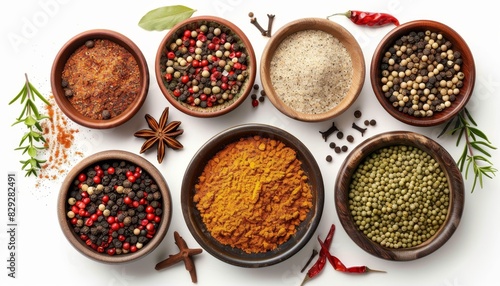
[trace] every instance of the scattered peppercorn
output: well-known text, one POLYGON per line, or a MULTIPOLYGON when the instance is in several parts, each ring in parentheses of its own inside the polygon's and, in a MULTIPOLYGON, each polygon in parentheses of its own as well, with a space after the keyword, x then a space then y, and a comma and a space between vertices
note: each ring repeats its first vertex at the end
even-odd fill
POLYGON ((342 139, 344 135, 343 132, 339 131, 337 134, 337 138, 340 139, 342 139))
POLYGON ((344 144, 341 148, 342 153, 343 152, 347 152, 348 151, 348 147, 345 145, 344 144))
POLYGON ((359 118, 363 115, 362 114, 360 110, 356 110, 354 113, 355 118, 359 118))
POLYGON ((265 97, 261 96, 259 98, 259 102, 264 102, 265 101, 265 97))
POLYGON ((376 121, 377 120, 374 119, 370 120, 369 124, 372 126, 375 126, 376 125, 376 121))
POLYGON ((333 160, 331 155, 327 155, 326 157, 326 161, 328 162, 332 162, 332 160, 333 160))
POLYGON ((365 126, 369 126, 370 125, 370 121, 369 120, 365 120, 364 123, 365 126))
POLYGON ((337 146, 334 148, 334 149, 336 153, 341 153, 341 147, 337 146))
POLYGON ((336 143, 335 142, 331 142, 329 145, 330 148, 334 149, 336 147, 336 143))
POLYGON ((254 84, 253 88, 254 90, 258 90, 259 89, 259 85, 258 84, 254 84))
POLYGON ((346 138, 348 142, 352 143, 354 141, 354 137, 352 135, 348 135, 346 138))
POLYGON ((251 94, 251 99, 253 100, 257 99, 257 95, 255 94, 251 94))
POLYGON ((266 96, 266 94, 265 90, 261 90, 260 93, 261 96, 266 96))

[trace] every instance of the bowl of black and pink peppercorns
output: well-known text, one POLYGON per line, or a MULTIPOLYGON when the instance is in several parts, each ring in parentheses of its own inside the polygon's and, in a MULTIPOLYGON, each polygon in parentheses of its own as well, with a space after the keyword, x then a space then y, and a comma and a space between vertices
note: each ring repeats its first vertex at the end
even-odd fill
POLYGON ((472 53, 464 39, 452 28, 442 23, 429 20, 416 20, 401 25, 390 31, 381 41, 375 51, 372 59, 370 72, 372 88, 379 102, 388 113, 403 123, 416 126, 435 126, 448 121, 464 108, 472 94, 475 82, 475 65, 472 53))
POLYGON ((125 263, 141 258, 155 249, 163 239, 169 227, 171 216, 171 200, 169 188, 161 173, 150 163, 142 157, 126 151, 116 150, 98 152, 82 160, 70 170, 62 184, 58 199, 58 219, 63 233, 73 247, 88 258, 105 263, 125 263))
POLYGON ((155 67, 156 78, 162 92, 168 101, 177 109, 189 115, 197 117, 213 117, 225 114, 236 108, 245 100, 252 90, 256 75, 256 60, 254 50, 246 35, 234 24, 222 18, 211 16, 201 16, 190 18, 179 23, 170 30, 162 41, 157 51, 155 67))

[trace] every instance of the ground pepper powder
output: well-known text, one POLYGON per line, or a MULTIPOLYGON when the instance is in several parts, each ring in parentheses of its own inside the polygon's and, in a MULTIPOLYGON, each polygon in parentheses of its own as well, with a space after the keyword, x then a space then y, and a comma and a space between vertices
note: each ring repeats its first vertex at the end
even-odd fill
POLYGON ((44 137, 46 141, 44 145, 46 157, 46 162, 42 166, 39 175, 39 180, 48 179, 56 180, 56 179, 68 171, 68 164, 71 159, 80 158, 84 155, 73 148, 72 149, 75 139, 75 135, 80 131, 76 128, 72 128, 68 119, 57 106, 55 102, 52 94, 48 99, 51 104, 45 106, 46 115, 50 118, 41 122, 44 137))
POLYGON ((141 78, 138 63, 132 54, 126 49, 118 44, 106 39, 97 39, 79 48, 68 58, 62 73, 62 84, 68 98, 72 105, 83 115, 90 118, 99 120, 104 119, 109 119, 117 116, 127 109, 130 104, 139 96, 141 85, 141 78))
POLYGON ((290 237, 296 233, 296 228, 306 217, 312 206, 312 193, 307 176, 301 167, 301 163, 294 150, 277 140, 255 136, 247 138, 243 138, 236 142, 230 144, 220 151, 208 162, 199 178, 199 182, 195 186, 194 200, 207 229, 215 239, 225 245, 241 249, 247 253, 257 253, 271 251, 287 241, 290 237))

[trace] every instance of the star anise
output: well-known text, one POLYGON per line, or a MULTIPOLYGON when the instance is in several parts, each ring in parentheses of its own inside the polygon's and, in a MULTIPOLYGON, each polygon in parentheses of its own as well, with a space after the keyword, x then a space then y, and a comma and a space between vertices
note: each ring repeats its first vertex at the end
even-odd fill
POLYGON ((175 138, 183 133, 184 129, 177 129, 181 123, 180 121, 173 121, 168 124, 168 117, 169 107, 166 107, 163 111, 158 123, 149 113, 145 115, 146 120, 150 129, 143 129, 134 133, 134 136, 137 137, 146 139, 140 151, 142 153, 149 149, 157 143, 157 159, 159 163, 162 163, 165 155, 165 146, 176 150, 183 148, 183 145, 175 138))

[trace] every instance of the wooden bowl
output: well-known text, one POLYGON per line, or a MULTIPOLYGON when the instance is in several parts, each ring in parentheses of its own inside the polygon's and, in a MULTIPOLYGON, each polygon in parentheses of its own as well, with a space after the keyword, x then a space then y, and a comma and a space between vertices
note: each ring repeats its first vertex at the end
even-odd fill
POLYGON ((377 257, 389 260, 404 261, 417 259, 432 253, 442 246, 452 235, 458 226, 460 221, 464 206, 464 185, 462 176, 450 154, 441 146, 431 139, 417 133, 402 131, 394 131, 376 135, 364 141, 349 154, 338 172, 335 187, 335 204, 338 216, 343 227, 352 240, 365 251, 377 257), (359 229, 349 208, 349 193, 353 175, 361 164, 372 153, 382 148, 396 145, 413 146, 429 154, 439 165, 446 177, 449 191, 449 202, 446 218, 434 235, 418 245, 402 248, 387 247, 373 241, 359 229))
MULTIPOLYGON (((267 43, 261 58, 260 75, 263 88, 273 105, 284 114, 294 119, 310 122, 322 121, 339 116, 355 102, 363 87, 365 76, 365 63, 362 50, 355 38, 342 26, 329 20, 317 18, 305 18, 290 22, 278 30, 267 43), (333 36, 332 42, 323 47, 320 46, 319 51, 312 50, 307 52, 293 54, 298 58, 290 59, 280 56, 281 60, 277 61, 274 66, 294 67, 290 75, 283 75, 281 71, 274 71, 273 65, 278 49, 284 50, 287 46, 290 38, 299 33, 306 33, 310 30, 314 32, 321 31, 333 36), (335 66, 330 62, 325 62, 323 67, 318 68, 314 65, 315 57, 321 57, 324 61, 328 56, 333 60, 340 60, 350 57, 352 70, 352 76, 347 72, 343 73, 346 69, 339 68, 338 72, 329 68, 335 66), (320 97, 327 93, 326 88, 330 82, 347 82, 340 90, 332 88, 332 92, 326 100, 320 97), (344 58, 340 52, 334 51, 333 45, 339 46, 335 39, 339 41, 345 49, 343 53, 349 55, 344 58), (328 108, 322 108, 318 109, 311 107, 321 102, 328 102, 328 108), (293 91, 287 92, 288 87, 282 86, 284 82, 289 82, 293 91), (306 63, 312 64, 303 68, 296 65, 306 63), (299 89, 303 90, 308 94, 303 94, 299 89), (337 92, 345 95, 337 96, 337 92), (308 88, 312 81, 312 88, 308 88)), ((306 45, 309 40, 306 35, 304 41, 306 45)))
MULTIPOLYGON (((188 115, 205 118, 223 115, 235 109, 245 100, 252 90, 256 75, 256 57, 250 41, 239 27, 225 19, 213 16, 199 16, 190 18, 179 23, 169 30, 161 42, 156 55, 155 70, 157 82, 164 96, 174 107, 188 115), (195 49, 200 35, 199 29, 201 25, 214 25, 220 28, 227 36, 231 36, 233 45, 227 49, 223 47, 223 40, 216 44, 222 52, 228 52, 229 56, 215 57, 216 61, 208 60, 207 66, 200 62, 207 59, 208 55, 199 60, 187 61, 186 65, 174 70, 179 72, 181 77, 185 75, 189 76, 189 84, 198 81, 198 87, 203 79, 202 73, 204 69, 210 70, 208 80, 202 87, 210 87, 213 83, 221 88, 219 93, 205 93, 201 87, 197 93, 183 84, 179 86, 177 83, 182 81, 174 76, 170 76, 174 79, 167 79, 167 73, 168 51, 179 51, 183 47, 195 49), (239 69, 231 62, 239 52, 247 56, 242 63, 239 69), (170 47, 177 39, 192 40, 189 45, 175 45, 174 50, 170 47), (212 94, 216 98, 228 96, 228 98, 220 103, 208 103, 212 94), (187 30, 193 31, 198 29, 197 36, 183 38, 183 33, 187 30), (236 74, 240 73, 245 75, 240 82, 230 78, 230 74, 236 74), (216 65, 221 59, 225 61, 231 70, 224 71, 225 67, 216 65), (232 83, 242 85, 231 94, 231 86, 236 86, 232 83), (193 104, 197 99, 200 99, 199 104, 193 104), (170 84, 178 87, 169 88, 170 84), (237 51, 233 48, 238 45, 237 51), (187 89, 183 95, 183 89, 187 89), (226 90, 228 95, 224 95, 226 90), (207 103, 207 107, 202 105, 207 103), (206 95, 207 100, 203 99, 206 95), (216 69, 217 73, 212 70, 216 69)), ((210 52, 213 56, 217 50, 208 49, 208 44, 216 41, 208 39, 203 41, 202 49, 210 52)), ((182 56, 177 55, 171 60, 176 61, 182 56)), ((194 52, 188 50, 188 54, 193 56, 194 52)), ((206 31, 203 35, 208 36, 206 31)))
MULTIPOLYGON (((149 72, 146 60, 137 45, 125 36, 115 31, 100 29, 96 29, 83 32, 75 36, 65 43, 56 56, 53 63, 51 73, 51 87, 56 103, 65 115, 75 122, 83 126, 96 129, 106 129, 116 127, 126 122, 134 116, 142 106, 147 96, 149 87, 149 72), (135 97, 122 112, 108 119, 96 118, 91 112, 85 115, 75 107, 78 103, 72 103, 69 99, 63 86, 63 71, 68 60, 78 48, 84 47, 86 42, 96 40, 108 40, 119 45, 132 55, 138 67, 139 77, 135 84, 137 91, 134 95, 129 97, 135 97)), ((92 60, 86 59, 86 63, 94 69, 98 68, 107 71, 102 74, 107 79, 117 77, 114 72, 105 70, 111 66, 99 65, 100 60, 92 60)), ((107 92, 100 97, 110 99, 109 93, 113 88, 108 87, 100 87, 100 92, 107 92)), ((96 81, 102 81, 102 79, 92 78, 96 73, 87 76, 88 82, 96 81)), ((111 109, 113 103, 101 103, 111 109)), ((89 107, 99 109, 91 103, 89 107)), ((124 96, 120 95, 120 100, 124 101, 124 96)), ((118 88, 120 83, 116 80, 118 83, 114 88, 118 88)), ((95 98, 96 94, 92 94, 91 99, 95 98)), ((125 62, 121 59, 120 63, 125 62)), ((81 83, 74 83, 76 84, 81 85, 81 83)), ((81 89, 85 90, 86 86, 81 89)))
MULTIPOLYGON (((162 174, 150 163, 142 157, 126 151, 116 150, 111 150, 100 152, 85 158, 73 167, 66 176, 61 186, 57 203, 57 211, 59 223, 64 235, 72 246, 79 252, 92 260, 108 264, 119 264, 134 261, 143 257, 151 252, 160 244, 168 230, 170 224, 172 212, 171 198, 168 186, 162 174), (119 224, 119 229, 112 229, 120 234, 121 230, 126 230, 123 234, 130 246, 128 253, 122 252, 111 255, 106 252, 112 246, 96 245, 96 247, 103 246, 103 252, 98 248, 94 249, 91 243, 87 244, 87 238, 81 236, 82 232, 81 227, 79 235, 75 231, 73 222, 69 213, 75 207, 88 211, 88 214, 82 213, 82 217, 74 212, 75 218, 82 219, 85 226, 88 219, 93 219, 92 214, 96 214, 97 219, 90 223, 88 237, 92 234, 93 228, 101 227, 105 229, 102 233, 95 236, 99 237, 102 235, 107 236, 108 230, 113 228, 113 223, 107 219, 111 217, 120 221, 119 214, 113 215, 115 205, 123 208, 126 205, 128 210, 133 209, 137 213, 128 215, 133 222, 127 227, 126 218, 122 221, 126 226, 119 224), (94 167, 98 165, 103 166, 122 162, 142 169, 140 176, 141 183, 139 186, 139 179, 135 179, 139 189, 133 188, 137 196, 132 198, 133 202, 126 204, 124 199, 122 204, 118 202, 125 192, 121 193, 111 186, 109 193, 105 188, 102 192, 94 191, 99 188, 92 177, 88 176, 88 172, 95 171, 94 167), (135 237, 145 236, 149 240, 139 245, 143 239, 138 237, 138 242, 129 241, 133 235, 128 234, 128 227, 133 228, 142 222, 141 217, 134 221, 134 216, 138 216, 140 212, 154 214, 154 218, 144 217, 155 227, 155 231, 148 231, 135 237), (81 174, 86 174, 88 178, 82 182, 96 189, 83 191, 78 187, 81 174), (76 195, 76 193, 86 193, 91 200, 94 194, 98 199, 86 203, 76 195), (94 210, 93 204, 98 205, 102 204, 112 213, 106 217, 105 210, 101 210, 101 214, 94 210), (145 198, 142 202, 139 194, 141 190, 154 196, 152 200, 145 198), (118 196, 114 201, 117 203, 113 206, 102 197, 108 194, 109 200, 113 202, 112 194, 118 196), (77 199, 77 203, 70 204, 69 200, 73 197, 77 199), (152 206, 155 211, 150 211, 147 206, 152 206), (132 251, 133 245, 137 246, 137 251, 132 251), (104 221, 109 222, 109 226, 103 225, 104 221), (157 192, 161 193, 161 198, 157 197, 157 192), (138 205, 145 209, 139 211, 138 205), (82 205, 78 201, 86 204, 82 205), (161 208, 161 213, 157 210, 161 208), (151 179, 152 183, 147 182, 151 179)), ((121 176, 118 180, 130 181, 126 178, 123 168, 116 168, 113 176, 107 169, 101 168, 104 172, 101 178, 103 186, 108 178, 121 176)), ((122 244, 122 251, 127 247, 122 244)), ((121 214, 126 211, 121 208, 121 214)), ((143 229, 148 229, 148 225, 143 229)))
POLYGON ((304 144, 288 132, 272 126, 260 124, 244 124, 227 129, 216 135, 203 145, 194 156, 187 168, 182 182, 181 197, 181 205, 184 219, 192 235, 206 251, 223 262, 242 267, 252 268, 265 267, 282 262, 295 254, 304 247, 313 235, 320 221, 323 209, 324 199, 324 187, 321 172, 313 156, 304 144), (264 252, 258 252, 248 253, 239 248, 223 244, 213 237, 207 228, 194 201, 195 191, 195 186, 199 181, 199 177, 202 173, 207 163, 216 153, 225 148, 227 144, 234 143, 241 139, 254 136, 259 136, 263 138, 268 138, 280 141, 296 151, 296 158, 302 162, 302 169, 308 177, 308 182, 311 187, 312 195, 312 207, 307 214, 306 218, 297 226, 296 231, 287 241, 279 245, 275 249, 264 252))
MULTIPOLYGON (((389 32, 381 41, 375 50, 371 63, 370 72, 370 78, 372 87, 377 99, 383 107, 391 116, 404 123, 415 126, 433 126, 441 124, 451 119, 464 108, 472 95, 476 76, 474 58, 465 40, 454 30, 444 24, 435 21, 427 20, 417 20, 400 25, 389 32), (385 93, 382 89, 382 79, 381 66, 384 55, 389 48, 393 46, 398 39, 413 32, 424 32, 428 30, 432 32, 440 33, 452 44, 451 49, 460 52, 462 61, 461 67, 460 71, 464 73, 463 86, 459 88, 459 94, 456 95, 456 99, 452 102, 450 107, 438 112, 433 112, 433 115, 429 117, 416 117, 402 111, 394 107, 385 93)), ((446 60, 442 63, 446 64, 446 60)))

